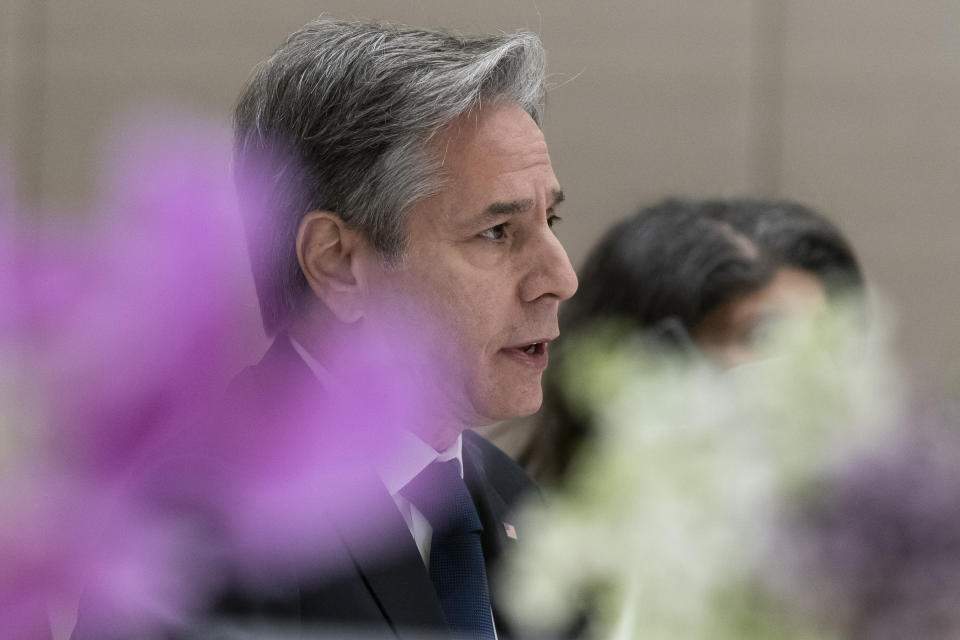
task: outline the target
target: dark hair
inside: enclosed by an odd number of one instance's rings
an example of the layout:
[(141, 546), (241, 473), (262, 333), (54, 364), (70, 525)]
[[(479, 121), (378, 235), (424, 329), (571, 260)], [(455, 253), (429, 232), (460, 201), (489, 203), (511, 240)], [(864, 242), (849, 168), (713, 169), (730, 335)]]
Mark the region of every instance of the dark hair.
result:
[(350, 228), (359, 229), (386, 260), (395, 260), (403, 253), (403, 214), (413, 203), (436, 192), (442, 182), (441, 163), (428, 148), (428, 142), (440, 129), (471, 109), (502, 98), (520, 106), (539, 124), (544, 94), (545, 56), (539, 38), (530, 32), (471, 38), (404, 26), (325, 19), (314, 20), (294, 33), (271, 57), (259, 64), (239, 99), (235, 112), (235, 170), (244, 213), (253, 272), (265, 330), (272, 335), (282, 328), (308, 287), (295, 255), (295, 238), (301, 218), (312, 209), (336, 212)]
[(560, 383), (566, 366), (564, 346), (599, 325), (612, 325), (626, 335), (637, 330), (647, 348), (681, 354), (694, 352), (691, 336), (710, 311), (739, 295), (755, 291), (769, 282), (783, 265), (810, 271), (821, 280), (830, 299), (863, 288), (863, 277), (853, 251), (838, 230), (820, 214), (795, 202), (751, 199), (711, 200), (667, 199), (623, 219), (608, 230), (588, 256), (579, 274), (579, 293), (567, 303), (561, 313), (562, 338), (551, 348), (552, 363), (544, 378), (544, 401), (536, 433), (518, 458), (541, 481), (554, 482), (561, 480), (577, 447), (592, 431), (589, 417), (568, 403)]
[(694, 330), (700, 319), (720, 303), (734, 296), (760, 287), (772, 277), (771, 262), (762, 248), (724, 221), (705, 215), (703, 204), (693, 201), (667, 200), (636, 213), (615, 224), (601, 239), (586, 259), (580, 275), (580, 293), (567, 303), (563, 312), (564, 334), (577, 332), (596, 321), (613, 319), (625, 321), (641, 329), (654, 329), (667, 319), (676, 319), (689, 333)]
[(707, 201), (703, 206), (704, 215), (726, 223), (761, 246), (779, 266), (791, 266), (814, 274), (824, 287), (829, 299), (861, 292), (864, 286), (864, 278), (858, 261), (851, 247), (837, 227), (820, 213), (799, 203), (783, 200), (777, 201), (741, 199), (725, 201)]

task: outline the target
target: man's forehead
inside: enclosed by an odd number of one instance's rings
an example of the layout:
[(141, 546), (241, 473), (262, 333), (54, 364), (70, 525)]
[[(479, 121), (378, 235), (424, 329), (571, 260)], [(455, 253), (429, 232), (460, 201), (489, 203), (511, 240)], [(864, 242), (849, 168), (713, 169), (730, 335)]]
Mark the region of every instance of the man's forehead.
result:
[(532, 155), (541, 154), (548, 156), (547, 143), (540, 128), (529, 114), (516, 104), (502, 101), (466, 112), (440, 130), (431, 143), (432, 148), (439, 156), (441, 166), (447, 168), (468, 157), (492, 153), (508, 156), (519, 153)]
[(411, 212), (423, 224), (440, 227), (459, 233), (495, 217), (529, 210), (537, 206), (551, 207), (563, 199), (562, 192), (553, 172), (543, 135), (535, 121), (520, 107), (512, 103), (489, 103), (484, 108), (466, 113), (442, 130), (430, 143), (440, 168), (441, 185), (438, 192), (416, 204)]

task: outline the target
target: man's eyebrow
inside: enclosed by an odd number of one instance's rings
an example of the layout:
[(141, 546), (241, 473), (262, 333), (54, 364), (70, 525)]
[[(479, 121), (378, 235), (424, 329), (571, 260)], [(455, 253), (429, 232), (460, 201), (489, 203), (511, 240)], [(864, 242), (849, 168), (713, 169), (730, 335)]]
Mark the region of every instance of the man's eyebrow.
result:
[[(534, 200), (530, 199), (522, 199), (518, 200), (492, 203), (485, 209), (484, 214), (487, 218), (520, 213), (530, 210), (534, 205)], [(552, 201), (548, 208), (551, 208), (564, 201), (565, 197), (562, 190), (553, 190), (551, 193), (552, 197)]]
[(530, 199), (501, 202), (495, 202), (489, 205), (485, 210), (485, 215), (489, 217), (521, 213), (531, 209), (534, 205), (534, 200)]

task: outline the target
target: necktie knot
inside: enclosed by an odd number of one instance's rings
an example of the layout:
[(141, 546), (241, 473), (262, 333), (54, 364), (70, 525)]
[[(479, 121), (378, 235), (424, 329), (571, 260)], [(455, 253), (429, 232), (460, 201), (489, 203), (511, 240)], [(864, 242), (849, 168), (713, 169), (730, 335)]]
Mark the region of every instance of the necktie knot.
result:
[(433, 528), (435, 538), (472, 532), (481, 532), (483, 528), (475, 506), (468, 490), (460, 475), (458, 462), (453, 460), (443, 462), (435, 461), (428, 466), (399, 492), (410, 501), (424, 516)]

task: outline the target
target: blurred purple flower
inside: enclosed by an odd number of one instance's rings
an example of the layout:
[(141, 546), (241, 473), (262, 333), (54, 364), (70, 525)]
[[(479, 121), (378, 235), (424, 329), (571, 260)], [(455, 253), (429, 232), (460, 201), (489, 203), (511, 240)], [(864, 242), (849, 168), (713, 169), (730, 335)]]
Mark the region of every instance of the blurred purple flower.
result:
[(917, 424), (897, 441), (885, 444), (869, 455), (863, 455), (840, 470), (787, 519), (782, 548), (790, 556), (789, 598), (812, 608), (813, 613), (841, 630), (844, 637), (878, 640), (909, 638), (943, 638), (960, 636), (960, 495), (960, 433), (949, 427)]
[[(369, 489), (369, 461), (391, 446), (395, 426), (414, 423), (430, 401), (395, 351), (345, 344), (333, 357), (343, 375), (344, 392), (320, 394), (313, 380), (285, 379), (281, 370), (270, 385), (286, 390), (283, 403), (259, 394), (224, 394), (224, 386), (252, 351), (248, 343), (249, 285), (230, 231), (238, 226), (228, 147), (207, 125), (180, 122), (158, 128), (141, 121), (114, 151), (106, 173), (106, 199), (86, 227), (58, 220), (54, 226), (26, 228), (10, 202), (0, 204), (0, 368), (17, 366), (18, 387), (28, 391), (17, 423), (0, 424), (14, 436), (0, 439), (23, 449), (0, 457), (0, 506), (5, 514), (0, 530), (0, 637), (14, 636), (44, 617), (46, 604), (84, 586), (86, 628), (119, 636), (148, 637), (151, 629), (177, 624), (213, 595), (229, 572), (261, 577), (310, 561), (323, 569), (323, 549), (341, 533), (331, 526), (331, 513), (365, 531), (377, 531), (363, 493)], [(391, 342), (405, 345), (405, 334)]]

